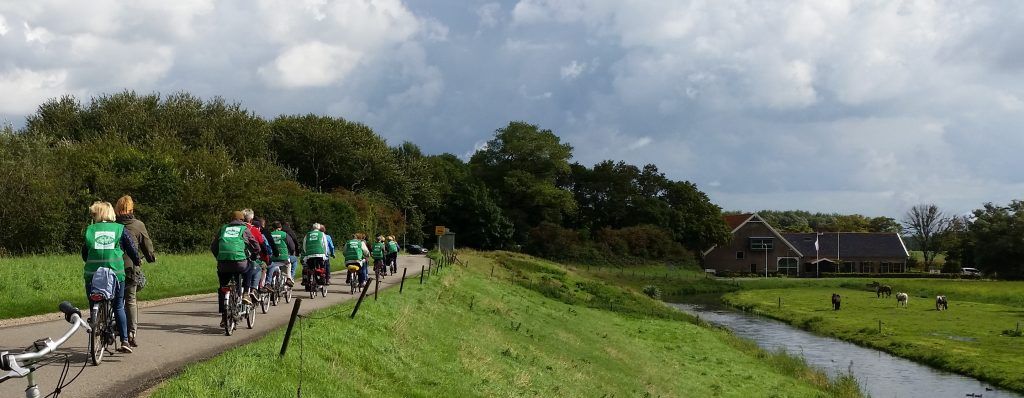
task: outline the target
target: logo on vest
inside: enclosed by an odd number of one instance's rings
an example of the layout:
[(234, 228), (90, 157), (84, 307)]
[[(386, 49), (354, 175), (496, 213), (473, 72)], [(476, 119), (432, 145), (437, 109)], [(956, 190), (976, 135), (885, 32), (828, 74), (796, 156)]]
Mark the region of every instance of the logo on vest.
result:
[(94, 234), (94, 249), (99, 250), (108, 250), (115, 249), (116, 242), (115, 237), (116, 236), (115, 232), (109, 231), (96, 231)]
[(242, 226), (232, 226), (234, 227), (230, 227), (226, 228), (223, 237), (226, 238), (236, 238), (240, 236), (241, 236), (241, 232)]

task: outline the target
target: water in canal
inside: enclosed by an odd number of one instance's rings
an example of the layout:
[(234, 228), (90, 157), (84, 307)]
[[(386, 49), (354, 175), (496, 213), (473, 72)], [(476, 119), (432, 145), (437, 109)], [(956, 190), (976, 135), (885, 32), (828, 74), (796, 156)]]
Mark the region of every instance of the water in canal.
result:
[(695, 315), (707, 322), (727, 328), (736, 335), (753, 341), (763, 348), (771, 351), (780, 350), (802, 356), (810, 365), (824, 370), (832, 376), (843, 374), (851, 370), (865, 392), (874, 398), (932, 398), (953, 397), (960, 398), (973, 396), (987, 398), (1024, 397), (1012, 392), (1000, 390), (989, 384), (972, 378), (938, 370), (876, 350), (862, 347), (836, 339), (815, 335), (775, 320), (738, 311), (719, 304), (670, 304), (683, 311)]

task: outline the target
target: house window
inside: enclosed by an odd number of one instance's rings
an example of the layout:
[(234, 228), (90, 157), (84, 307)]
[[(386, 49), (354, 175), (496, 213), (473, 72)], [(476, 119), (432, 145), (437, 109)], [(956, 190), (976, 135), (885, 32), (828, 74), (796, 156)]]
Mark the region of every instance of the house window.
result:
[(797, 258), (791, 257), (782, 257), (777, 260), (778, 271), (780, 274), (791, 275), (797, 275), (799, 272), (798, 268), (799, 266), (799, 262)]
[(736, 254), (736, 259), (744, 259), (745, 257), (745, 253), (742, 251), (737, 251)]
[(773, 238), (769, 237), (753, 237), (749, 238), (750, 250), (755, 251), (769, 251), (773, 250)]

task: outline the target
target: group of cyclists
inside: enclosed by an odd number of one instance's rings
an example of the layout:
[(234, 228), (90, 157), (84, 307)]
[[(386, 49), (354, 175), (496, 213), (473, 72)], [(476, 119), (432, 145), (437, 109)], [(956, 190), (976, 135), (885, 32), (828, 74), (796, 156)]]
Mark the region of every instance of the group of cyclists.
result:
[[(264, 221), (255, 215), (251, 208), (232, 212), (228, 223), (221, 226), (211, 245), (211, 251), (217, 260), (217, 273), (221, 288), (218, 297), (218, 308), (222, 316), (222, 328), (227, 320), (224, 292), (233, 280), (240, 284), (242, 300), (246, 305), (258, 300), (257, 295), (271, 289), (273, 278), (284, 274), (286, 286), (292, 287), (300, 265), (303, 270), (301, 285), (309, 287), (319, 269), (324, 277), (323, 284), (330, 285), (331, 260), (336, 258), (336, 248), (332, 236), (326, 233), (326, 225), (314, 222), (301, 240), (287, 222), (274, 221), (268, 229)], [(375, 275), (385, 276), (397, 269), (397, 260), (399, 248), (394, 236), (378, 236), (372, 250), (367, 244), (367, 236), (362, 232), (353, 233), (340, 249), (347, 271), (346, 284), (356, 277), (359, 290), (364, 288), (369, 277), (368, 259), (373, 258)]]
[[(301, 239), (287, 222), (276, 221), (268, 225), (250, 209), (231, 212), (229, 221), (220, 227), (210, 246), (211, 252), (216, 258), (219, 283), (218, 306), (223, 326), (226, 305), (223, 290), (233, 282), (241, 286), (243, 302), (255, 302), (257, 293), (267, 290), (275, 277), (283, 277), (285, 286), (292, 287), (301, 264), (303, 271), (303, 286), (316, 269), (326, 269), (326, 284), (330, 284), (331, 261), (336, 255), (334, 241), (323, 224), (314, 223)], [(141, 265), (143, 259), (151, 263), (156, 261), (153, 243), (144, 224), (134, 217), (134, 200), (126, 195), (118, 200), (116, 206), (104, 201), (94, 202), (89, 208), (92, 222), (85, 230), (82, 251), (86, 295), (92, 300), (100, 293), (110, 303), (120, 344), (116, 347), (117, 352), (130, 353), (138, 346), (136, 293), (146, 284)], [(356, 278), (360, 289), (364, 288), (368, 278), (368, 260), (373, 258), (375, 275), (385, 276), (396, 271), (399, 246), (394, 236), (378, 236), (372, 245), (367, 245), (365, 233), (356, 233), (340, 247), (347, 270), (347, 279)]]

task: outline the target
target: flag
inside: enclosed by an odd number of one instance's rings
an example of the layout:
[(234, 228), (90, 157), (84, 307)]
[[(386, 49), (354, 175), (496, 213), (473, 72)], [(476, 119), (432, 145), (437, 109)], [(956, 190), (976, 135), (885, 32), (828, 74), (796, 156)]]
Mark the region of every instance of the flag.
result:
[(816, 234), (816, 238), (814, 244), (815, 250), (818, 251), (820, 250), (819, 245), (819, 238), (820, 234)]

